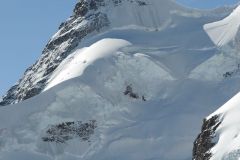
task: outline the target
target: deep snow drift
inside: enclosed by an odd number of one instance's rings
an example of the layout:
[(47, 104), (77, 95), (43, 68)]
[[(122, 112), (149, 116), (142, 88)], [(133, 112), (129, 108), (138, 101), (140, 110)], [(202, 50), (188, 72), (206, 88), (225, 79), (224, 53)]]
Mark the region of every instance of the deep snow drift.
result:
[[(31, 159), (48, 160), (75, 160), (79, 159), (88, 160), (121, 160), (125, 159), (134, 160), (188, 160), (192, 158), (192, 150), (193, 142), (200, 129), (202, 118), (212, 112), (240, 90), (239, 78), (239, 58), (234, 48), (228, 48), (218, 49), (211, 40), (203, 29), (203, 25), (224, 18), (218, 16), (184, 8), (170, 1), (146, 0), (146, 5), (129, 5), (130, 1), (123, 1), (127, 4), (119, 5), (110, 11), (101, 7), (100, 11), (107, 14), (112, 26), (100, 32), (89, 33), (59, 64), (49, 75), (42, 93), (21, 103), (0, 108), (0, 160)], [(33, 70), (27, 72), (26, 77), (33, 74), (36, 79), (43, 78), (41, 74), (46, 70), (44, 62), (39, 71), (34, 74)], [(119, 15), (126, 16), (124, 12), (119, 12), (126, 7), (126, 11), (134, 11), (123, 22), (115, 18)], [(75, 25), (77, 19), (69, 32), (73, 32), (82, 27), (86, 27), (87, 21), (83, 20), (80, 24)], [(58, 56), (58, 52), (71, 42), (67, 41), (59, 46), (57, 51), (51, 52), (53, 57)], [(53, 36), (51, 42), (62, 36), (61, 30)], [(22, 80), (22, 83), (26, 84), (30, 82)]]
[(50, 78), (48, 84), (45, 89), (46, 90), (58, 84), (67, 80), (81, 76), (86, 68), (97, 60), (105, 57), (110, 55), (116, 51), (120, 48), (132, 44), (124, 40), (104, 39), (100, 41), (87, 48), (82, 48), (76, 51), (66, 58)]

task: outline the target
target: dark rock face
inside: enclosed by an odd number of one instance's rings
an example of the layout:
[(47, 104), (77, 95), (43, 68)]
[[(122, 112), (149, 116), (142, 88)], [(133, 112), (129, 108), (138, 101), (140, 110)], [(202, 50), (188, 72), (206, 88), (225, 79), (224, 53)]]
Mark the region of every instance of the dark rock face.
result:
[(77, 3), (75, 7), (73, 13), (74, 11), (74, 15), (79, 17), (80, 15), (81, 17), (86, 15), (87, 14), (89, 10), (96, 10), (99, 8), (97, 7), (103, 6), (105, 5), (104, 0), (91, 0), (85, 1), (87, 0), (81, 0), (81, 1)]
[[(2, 99), (4, 100), (0, 102), (0, 106), (2, 106), (7, 105), (11, 103), (11, 99), (14, 99), (15, 95), (14, 96), (14, 91), (18, 89), (18, 85), (15, 85), (11, 87), (7, 93), (7, 95), (4, 95), (6, 96)], [(7, 100), (5, 97), (8, 97)]]
[[(78, 45), (84, 37), (91, 33), (95, 32), (99, 32), (103, 27), (108, 27), (109, 23), (107, 15), (98, 11), (98, 7), (104, 6), (104, 0), (80, 0), (76, 5), (72, 16), (65, 22), (60, 25), (58, 33), (56, 33), (48, 43), (44, 49), (41, 56), (37, 62), (26, 70), (24, 74), (23, 78), (18, 81), (17, 84), (10, 88), (6, 95), (3, 98), (2, 102), (0, 102), (0, 105), (4, 106), (5, 105), (17, 103), (20, 101), (25, 100), (34, 96), (38, 94), (43, 90), (46, 85), (47, 81), (49, 77), (52, 73), (58, 66)], [(87, 23), (82, 23), (84, 21)]]
[[(124, 95), (131, 97), (129, 98), (138, 99), (141, 97), (138, 95), (138, 94), (133, 91), (132, 85), (127, 85), (125, 90), (124, 93), (123, 91)], [(146, 99), (144, 95), (141, 96), (142, 101), (146, 101)]]
[(198, 136), (194, 143), (193, 154), (193, 160), (209, 160), (211, 157), (211, 153), (209, 152), (212, 147), (214, 147), (215, 143), (213, 140), (216, 136), (216, 134), (215, 132), (218, 127), (221, 123), (218, 116), (214, 116), (208, 120), (204, 119), (203, 124), (201, 131), (201, 132)]
[(77, 138), (80, 138), (81, 141), (89, 141), (90, 137), (90, 136), (94, 134), (94, 130), (96, 129), (97, 125), (95, 120), (92, 120), (86, 123), (82, 123), (81, 121), (73, 122), (65, 122), (57, 125), (53, 125), (48, 128), (50, 129), (47, 129), (46, 134), (42, 139), (45, 142), (65, 143), (69, 140)]

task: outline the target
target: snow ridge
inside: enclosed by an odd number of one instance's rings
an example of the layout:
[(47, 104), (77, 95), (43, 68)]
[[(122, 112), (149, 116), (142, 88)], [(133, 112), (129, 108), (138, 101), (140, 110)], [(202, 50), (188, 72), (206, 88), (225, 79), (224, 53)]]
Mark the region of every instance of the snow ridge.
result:
[(67, 80), (81, 76), (86, 68), (90, 65), (92, 64), (99, 59), (106, 57), (110, 55), (121, 48), (131, 45), (132, 44), (125, 40), (115, 39), (104, 39), (100, 41), (87, 48), (83, 48), (76, 51), (68, 57), (67, 57), (65, 61), (61, 63), (52, 76), (49, 78), (48, 83), (44, 90), (45, 91), (52, 87), (56, 86), (58, 84)]
[(236, 36), (239, 31), (240, 23), (239, 19), (240, 13), (240, 6), (238, 6), (229, 16), (220, 21), (215, 22), (204, 25), (204, 28), (205, 30), (208, 34), (211, 39), (216, 45), (221, 47), (225, 45), (234, 40)]

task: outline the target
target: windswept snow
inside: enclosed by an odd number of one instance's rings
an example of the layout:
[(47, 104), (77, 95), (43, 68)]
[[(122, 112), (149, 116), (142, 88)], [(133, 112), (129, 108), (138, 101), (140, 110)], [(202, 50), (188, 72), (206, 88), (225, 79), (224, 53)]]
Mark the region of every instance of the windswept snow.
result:
[(213, 42), (218, 46), (223, 46), (227, 44), (231, 41), (234, 40), (239, 30), (240, 24), (239, 18), (240, 16), (240, 6), (238, 6), (229, 16), (224, 19), (220, 21), (215, 22), (204, 25), (204, 28)]

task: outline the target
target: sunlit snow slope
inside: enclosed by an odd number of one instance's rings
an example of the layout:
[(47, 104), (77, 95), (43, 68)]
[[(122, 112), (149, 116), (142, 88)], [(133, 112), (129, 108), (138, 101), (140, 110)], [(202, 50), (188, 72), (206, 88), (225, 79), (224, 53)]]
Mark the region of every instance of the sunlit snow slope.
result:
[(221, 159), (226, 160), (232, 160), (239, 159), (240, 157), (240, 136), (239, 138), (240, 130), (239, 126), (240, 120), (239, 116), (240, 112), (240, 95), (239, 93), (235, 96), (225, 104), (219, 109), (208, 117), (208, 119), (209, 119), (214, 116), (218, 116), (218, 118), (221, 123), (218, 127), (216, 131), (216, 144), (211, 150), (212, 156), (211, 160), (217, 160)]
[(82, 48), (76, 51), (68, 57), (67, 58), (58, 68), (54, 73), (49, 80), (49, 82), (45, 89), (46, 90), (60, 83), (65, 81), (76, 77), (81, 76), (86, 68), (97, 60), (109, 56), (119, 49), (125, 46), (132, 44), (128, 42), (128, 41), (116, 39), (104, 39), (100, 41), (87, 48)]

